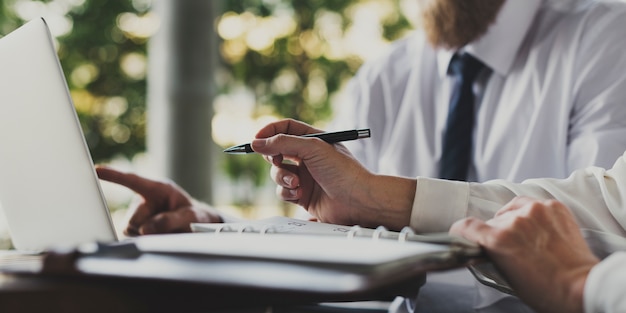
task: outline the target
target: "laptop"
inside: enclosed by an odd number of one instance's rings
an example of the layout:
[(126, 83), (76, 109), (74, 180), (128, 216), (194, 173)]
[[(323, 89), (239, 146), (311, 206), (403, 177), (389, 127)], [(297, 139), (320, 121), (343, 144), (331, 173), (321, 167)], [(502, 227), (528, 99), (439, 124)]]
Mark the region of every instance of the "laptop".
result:
[(13, 245), (17, 251), (30, 252), (40, 252), (50, 248), (70, 247), (89, 242), (117, 242), (116, 233), (94, 167), (56, 52), (52, 36), (44, 19), (34, 19), (4, 37), (0, 38), (0, 205), (4, 214)]

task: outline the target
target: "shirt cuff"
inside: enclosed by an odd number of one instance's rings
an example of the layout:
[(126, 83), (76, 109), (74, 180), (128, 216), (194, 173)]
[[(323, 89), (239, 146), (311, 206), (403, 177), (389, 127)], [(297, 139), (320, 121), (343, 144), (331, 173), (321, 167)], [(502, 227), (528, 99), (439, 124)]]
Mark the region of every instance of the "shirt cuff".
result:
[(410, 222), (410, 226), (417, 231), (422, 233), (437, 232), (447, 232), (452, 224), (460, 219), (466, 218), (469, 198), (469, 183), (465, 182), (444, 180), (422, 177), (418, 177), (416, 190), (412, 210)]
[(608, 257), (592, 268), (587, 278), (585, 285), (583, 298), (584, 312), (592, 313), (601, 312), (623, 312), (626, 308), (626, 299), (624, 296), (623, 286), (626, 281), (626, 267), (623, 266), (626, 264), (626, 252), (616, 252)]

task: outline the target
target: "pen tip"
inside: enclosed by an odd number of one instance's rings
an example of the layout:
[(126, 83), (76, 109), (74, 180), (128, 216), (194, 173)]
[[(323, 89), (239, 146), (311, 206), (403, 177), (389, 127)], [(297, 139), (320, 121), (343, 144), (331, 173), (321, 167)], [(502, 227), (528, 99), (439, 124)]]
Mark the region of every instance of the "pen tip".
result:
[(235, 154), (242, 154), (254, 152), (249, 144), (243, 144), (245, 145), (240, 145), (231, 147), (226, 149), (223, 151), (224, 153)]

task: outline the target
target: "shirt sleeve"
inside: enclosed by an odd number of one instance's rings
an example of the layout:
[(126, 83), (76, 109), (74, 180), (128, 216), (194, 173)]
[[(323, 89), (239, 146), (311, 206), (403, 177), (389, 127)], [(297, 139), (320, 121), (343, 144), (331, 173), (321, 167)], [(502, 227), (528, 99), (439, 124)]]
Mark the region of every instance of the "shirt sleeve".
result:
[(584, 312), (589, 313), (609, 313), (626, 312), (626, 292), (623, 287), (626, 283), (626, 252), (617, 252), (608, 257), (598, 264), (590, 271), (585, 284), (583, 298)]
[(436, 232), (447, 231), (454, 221), (470, 216), (485, 220), (494, 216), (495, 212), (516, 196), (526, 196), (538, 199), (555, 199), (561, 201), (571, 209), (581, 227), (603, 232), (626, 236), (626, 159), (623, 155), (610, 170), (594, 167), (590, 167), (576, 171), (566, 179), (533, 179), (518, 183), (512, 183), (501, 180), (495, 180), (484, 183), (466, 183), (418, 177), (416, 192), (411, 215), (410, 226), (420, 232)]
[(468, 214), (470, 188), (468, 183), (421, 177), (417, 179), (416, 192), (411, 216), (410, 225), (412, 228), (420, 232), (443, 232), (447, 231), (451, 224), (456, 221), (472, 214)]

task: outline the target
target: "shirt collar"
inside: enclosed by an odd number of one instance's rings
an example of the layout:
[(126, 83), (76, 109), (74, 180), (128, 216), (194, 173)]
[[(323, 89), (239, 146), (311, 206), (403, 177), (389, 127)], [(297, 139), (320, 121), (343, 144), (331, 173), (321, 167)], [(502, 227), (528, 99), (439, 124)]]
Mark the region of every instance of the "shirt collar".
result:
[[(503, 5), (494, 23), (489, 28), (486, 34), (477, 40), (463, 47), (462, 50), (470, 53), (487, 65), (495, 72), (505, 77), (509, 73), (519, 49), (543, 0), (506, 0)], [(448, 66), (455, 51), (443, 49), (437, 49), (437, 58), (439, 74), (442, 78), (446, 76)]]

